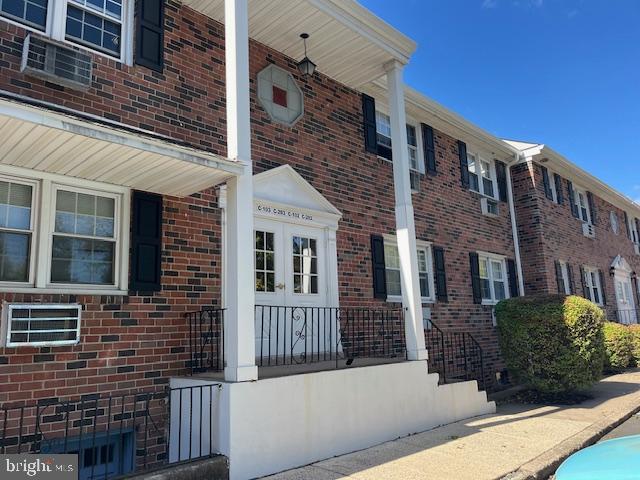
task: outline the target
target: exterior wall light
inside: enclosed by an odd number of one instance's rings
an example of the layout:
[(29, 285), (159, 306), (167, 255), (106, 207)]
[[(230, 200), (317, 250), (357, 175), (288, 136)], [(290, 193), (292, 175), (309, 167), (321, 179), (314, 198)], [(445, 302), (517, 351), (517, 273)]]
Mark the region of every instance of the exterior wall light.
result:
[(303, 39), (304, 45), (304, 58), (297, 63), (297, 67), (302, 76), (306, 78), (313, 75), (316, 68), (316, 64), (311, 61), (307, 56), (307, 52), (306, 41), (309, 37), (309, 34), (303, 33), (299, 36)]

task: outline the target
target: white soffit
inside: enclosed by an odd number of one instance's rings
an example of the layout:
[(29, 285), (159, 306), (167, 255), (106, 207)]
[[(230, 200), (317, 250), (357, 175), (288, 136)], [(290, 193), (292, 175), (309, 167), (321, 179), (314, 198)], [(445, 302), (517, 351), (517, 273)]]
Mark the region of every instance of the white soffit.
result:
[(112, 127), (108, 127), (72, 116), (54, 112), (44, 108), (29, 106), (8, 100), (0, 99), (0, 164), (9, 165), (99, 182), (106, 183), (168, 195), (185, 196), (221, 183), (243, 171), (242, 164), (216, 155)]
[[(533, 143), (513, 140), (504, 140), (504, 142), (520, 150), (522, 154), (525, 158), (530, 158), (547, 167), (554, 172), (571, 181), (576, 185), (586, 189), (611, 204), (636, 216), (640, 217), (640, 205), (594, 176), (549, 147), (544, 144)], [(546, 158), (545, 162), (540, 161)]]
[[(357, 88), (373, 79), (384, 75), (384, 64), (392, 60), (407, 63), (416, 46), (415, 42), (377, 17), (354, 0), (248, 0), (250, 37), (296, 60), (300, 60), (304, 55), (303, 43), (299, 36), (303, 32), (311, 35), (307, 42), (309, 58), (318, 66), (319, 72), (353, 88)], [(224, 24), (224, 0), (183, 0), (183, 4)]]
[[(416, 122), (425, 124), (454, 138), (466, 142), (470, 148), (476, 148), (493, 155), (498, 159), (510, 163), (515, 161), (517, 149), (508, 144), (435, 101), (410, 87), (405, 85), (404, 91), (405, 95), (405, 106), (407, 118)], [(386, 79), (383, 78), (370, 83), (364, 87), (364, 91), (375, 98), (376, 105), (380, 104), (384, 110), (388, 102), (388, 93), (386, 85)]]

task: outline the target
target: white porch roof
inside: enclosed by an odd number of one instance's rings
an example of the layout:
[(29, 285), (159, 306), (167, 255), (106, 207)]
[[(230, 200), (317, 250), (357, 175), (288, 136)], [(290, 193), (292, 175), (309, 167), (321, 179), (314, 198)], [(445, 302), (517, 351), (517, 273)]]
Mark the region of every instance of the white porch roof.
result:
[[(357, 88), (366, 83), (385, 74), (383, 65), (392, 60), (407, 63), (416, 46), (415, 42), (385, 22), (354, 0), (248, 0), (250, 37), (299, 61), (304, 55), (303, 44), (299, 36), (303, 32), (311, 35), (307, 43), (309, 58), (318, 65), (318, 71), (353, 88)], [(224, 24), (224, 0), (183, 0), (183, 4)]]
[(170, 142), (127, 130), (103, 125), (99, 123), (6, 99), (0, 99), (0, 164), (9, 165), (122, 186), (168, 195), (185, 196), (221, 183), (243, 171), (243, 166), (239, 163), (211, 153), (176, 145)]

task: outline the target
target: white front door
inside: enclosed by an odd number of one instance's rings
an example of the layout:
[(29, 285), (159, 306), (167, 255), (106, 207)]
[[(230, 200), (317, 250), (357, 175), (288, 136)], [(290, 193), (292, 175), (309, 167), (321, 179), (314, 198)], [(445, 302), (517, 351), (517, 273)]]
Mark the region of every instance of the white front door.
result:
[(323, 228), (294, 224), (276, 220), (255, 218), (255, 245), (256, 335), (256, 354), (260, 365), (294, 361), (321, 351), (334, 351), (329, 344), (329, 320), (326, 313), (328, 286), (327, 279), (326, 236)]
[(615, 283), (617, 306), (617, 312), (618, 322), (626, 324), (638, 323), (637, 313), (635, 309), (635, 305), (631, 278), (630, 274), (622, 270), (616, 270), (614, 278), (615, 279)]

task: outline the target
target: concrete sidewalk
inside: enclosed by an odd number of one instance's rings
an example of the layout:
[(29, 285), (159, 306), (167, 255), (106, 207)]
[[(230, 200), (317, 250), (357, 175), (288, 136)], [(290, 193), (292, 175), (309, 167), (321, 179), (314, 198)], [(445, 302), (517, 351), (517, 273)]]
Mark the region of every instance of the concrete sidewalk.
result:
[(640, 370), (609, 377), (599, 382), (591, 392), (594, 398), (575, 406), (544, 406), (509, 404), (499, 405), (497, 413), (459, 422), (393, 441), (361, 451), (323, 461), (268, 477), (269, 480), (305, 480), (309, 479), (328, 480), (348, 479), (369, 480), (423, 480), (475, 480), (507, 478), (512, 479), (529, 479), (546, 478), (553, 473), (559, 462), (574, 451), (592, 443), (640, 408)]

